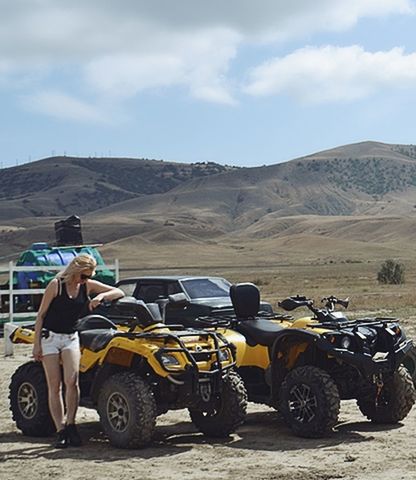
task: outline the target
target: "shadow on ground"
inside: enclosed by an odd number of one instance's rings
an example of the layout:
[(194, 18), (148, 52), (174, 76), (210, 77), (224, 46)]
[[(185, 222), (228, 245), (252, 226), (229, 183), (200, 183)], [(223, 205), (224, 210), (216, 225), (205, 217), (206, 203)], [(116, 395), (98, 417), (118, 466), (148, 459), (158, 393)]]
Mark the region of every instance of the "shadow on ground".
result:
[(0, 463), (18, 459), (35, 459), (40, 457), (49, 459), (70, 458), (93, 460), (100, 463), (118, 461), (129, 458), (140, 458), (145, 459), (177, 455), (190, 450), (196, 445), (226, 445), (234, 448), (251, 450), (284, 451), (292, 451), (313, 449), (349, 443), (366, 442), (374, 439), (372, 433), (400, 428), (403, 424), (389, 425), (377, 425), (367, 421), (344, 423), (338, 425), (333, 433), (328, 437), (316, 439), (301, 438), (294, 436), (275, 411), (248, 413), (246, 423), (238, 429), (236, 433), (226, 438), (209, 438), (198, 432), (192, 423), (184, 421), (157, 426), (154, 438), (150, 446), (142, 449), (130, 450), (112, 448), (102, 432), (99, 422), (84, 422), (79, 425), (79, 430), (84, 442), (84, 446), (77, 448), (70, 447), (62, 450), (54, 449), (51, 445), (53, 438), (42, 438), (26, 437), (17, 432), (0, 433), (0, 444), (16, 444), (18, 448), (9, 450), (0, 456)]

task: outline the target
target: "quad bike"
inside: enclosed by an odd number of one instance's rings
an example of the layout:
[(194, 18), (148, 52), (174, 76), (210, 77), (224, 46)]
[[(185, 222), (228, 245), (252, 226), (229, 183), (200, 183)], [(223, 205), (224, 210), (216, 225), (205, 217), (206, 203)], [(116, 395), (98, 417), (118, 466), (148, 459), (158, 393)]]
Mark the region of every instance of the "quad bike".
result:
[[(199, 430), (208, 436), (225, 437), (234, 431), (243, 421), (246, 413), (247, 395), (243, 381), (234, 370), (235, 362), (234, 349), (227, 340), (214, 332), (186, 329), (181, 326), (167, 326), (163, 324), (157, 307), (132, 298), (125, 298), (116, 302), (114, 307), (125, 320), (125, 326), (117, 326), (111, 321), (101, 315), (90, 315), (80, 320), (78, 326), (81, 348), (80, 375), (80, 405), (97, 409), (103, 430), (113, 446), (124, 448), (136, 448), (146, 446), (151, 441), (155, 428), (156, 416), (171, 409), (188, 408), (192, 421)], [(48, 408), (46, 380), (41, 363), (32, 361), (19, 367), (13, 375), (10, 386), (10, 408), (17, 426), (26, 436), (47, 436), (56, 431)], [(17, 328), (11, 335), (12, 342), (29, 344), (34, 342), (34, 328), (25, 326)]]
[[(343, 312), (335, 310), (337, 304), (347, 309), (349, 304), (349, 298), (343, 300), (333, 296), (325, 297), (321, 299), (321, 303), (325, 303), (323, 309), (316, 308), (311, 300), (302, 298), (299, 306), (299, 296), (297, 297), (291, 297), (295, 302), (295, 308), (305, 305), (314, 314), (314, 318), (322, 322), (334, 322), (349, 321)], [(416, 348), (414, 344), (408, 350), (401, 363), (406, 367), (410, 374), (416, 389)], [(399, 321), (394, 317), (384, 317), (380, 318), (366, 318), (356, 320), (362, 324), (369, 321), (372, 322), (379, 320), (389, 321), (397, 323)], [(281, 302), (278, 306), (286, 307)], [(403, 331), (403, 339), (405, 339), (405, 335)], [(402, 328), (397, 325), (396, 328)]]
[(416, 399), (415, 390), (410, 374), (401, 364), (412, 345), (395, 319), (378, 318), (349, 321), (340, 312), (331, 312), (331, 304), (347, 304), (331, 296), (325, 308), (319, 309), (314, 306), (313, 301), (304, 297), (290, 297), (278, 304), (287, 311), (303, 306), (308, 307), (315, 315), (294, 320), (285, 315), (258, 316), (260, 293), (255, 285), (246, 283), (232, 286), (230, 292), (235, 312), (233, 317), (215, 316), (199, 318), (196, 324), (209, 327), (236, 346), (237, 370), (245, 383), (250, 401), (267, 404), (278, 409), (285, 421), (296, 435), (304, 437), (319, 437), (328, 434), (337, 423), (341, 399), (356, 399), (360, 410), (367, 418), (377, 423), (397, 423), (407, 416)]

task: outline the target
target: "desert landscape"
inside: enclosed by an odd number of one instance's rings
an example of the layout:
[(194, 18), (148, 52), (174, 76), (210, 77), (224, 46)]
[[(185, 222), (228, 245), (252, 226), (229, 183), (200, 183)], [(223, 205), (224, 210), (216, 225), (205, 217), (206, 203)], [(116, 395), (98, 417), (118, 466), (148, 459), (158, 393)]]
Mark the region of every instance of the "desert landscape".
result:
[[(0, 480), (91, 480), (95, 479), (140, 480), (416, 480), (416, 406), (412, 406), (416, 383), (416, 149), (415, 137), (416, 83), (415, 0), (298, 0), (176, 0), (0, 1), (0, 304)], [(52, 433), (47, 410), (14, 422), (9, 405), (9, 384), (18, 366), (32, 361), (31, 346), (7, 343), (5, 322), (33, 322), (47, 283), (80, 252), (94, 255), (98, 268), (70, 277), (68, 295), (72, 299), (85, 280), (89, 293), (107, 289), (91, 282), (118, 283), (128, 298), (111, 303), (114, 292), (91, 299), (105, 318), (87, 318), (77, 326), (82, 333), (82, 405), (77, 418), (84, 445), (60, 450), (52, 448), (53, 438), (25, 437), (17, 426), (32, 434)], [(46, 389), (28, 387), (42, 378), (41, 364), (22, 367), (13, 380), (13, 406), (33, 412), (32, 391), (46, 404)], [(159, 324), (230, 325), (236, 330), (228, 333), (173, 330)], [(219, 381), (235, 352), (237, 371)], [(229, 281), (236, 319), (227, 298), (229, 283), (205, 277), (222, 277)], [(240, 425), (245, 406), (244, 382), (250, 399), (246, 420)], [(203, 436), (214, 431), (231, 436), (220, 440)], [(328, 433), (323, 439), (296, 437), (292, 431), (311, 436)], [(386, 426), (370, 422), (361, 412), (376, 421), (400, 421)], [(146, 448), (126, 450), (115, 446), (140, 446), (152, 438)], [(254, 314), (259, 292), (249, 282), (259, 288), (261, 316)], [(155, 435), (151, 437), (156, 412), (165, 412), (158, 417)], [(338, 396), (345, 399), (338, 418)], [(305, 320), (313, 311), (318, 324)], [(21, 342), (31, 334), (21, 328)], [(153, 304), (146, 307), (129, 295)], [(102, 422), (94, 409), (98, 399)], [(196, 365), (201, 377), (195, 382)]]
[[(73, 213), (81, 214), (85, 244), (103, 243), (99, 250), (108, 262), (119, 258), (122, 277), (155, 274), (206, 274), (223, 276), (233, 282), (253, 282), (260, 287), (262, 298), (277, 308), (277, 302), (289, 295), (301, 294), (319, 300), (331, 294), (350, 299), (349, 313), (352, 317), (365, 315), (398, 316), (411, 339), (416, 337), (416, 253), (414, 249), (415, 217), (414, 187), (415, 151), (413, 147), (366, 142), (335, 149), (270, 167), (231, 168), (205, 164), (194, 168), (151, 161), (120, 160), (119, 166), (128, 170), (128, 174), (94, 177), (100, 165), (110, 165), (103, 159), (86, 159), (82, 162), (65, 157), (45, 160), (0, 171), (2, 203), (0, 241), (3, 251), (2, 266), (35, 241), (54, 242), (53, 222)], [(139, 478), (145, 480), (160, 477), (176, 479), (249, 478), (261, 480), (416, 479), (416, 409), (399, 425), (375, 426), (362, 416), (354, 401), (342, 402), (340, 421), (331, 437), (316, 440), (295, 438), (272, 408), (250, 404), (246, 423), (225, 441), (208, 440), (194, 428), (186, 411), (171, 412), (159, 417), (155, 440), (149, 448), (129, 451), (112, 449), (103, 434), (95, 412), (81, 407), (78, 417), (85, 446), (58, 451), (50, 447), (51, 438), (26, 438), (16, 429), (8, 407), (8, 386), (13, 370), (31, 358), (31, 347), (17, 346), (14, 357), (0, 357), (0, 480), (10, 480), (26, 476), (29, 470), (33, 478)], [(381, 263), (390, 257), (405, 266), (405, 283), (398, 285), (378, 284), (377, 276)], [(80, 168), (90, 172), (83, 185), (74, 183)], [(137, 188), (145, 171), (150, 191)], [(66, 190), (65, 205), (56, 201), (60, 190)], [(367, 184), (361, 183), (359, 172), (366, 171)], [(4, 339), (0, 339), (0, 351), (4, 352)]]

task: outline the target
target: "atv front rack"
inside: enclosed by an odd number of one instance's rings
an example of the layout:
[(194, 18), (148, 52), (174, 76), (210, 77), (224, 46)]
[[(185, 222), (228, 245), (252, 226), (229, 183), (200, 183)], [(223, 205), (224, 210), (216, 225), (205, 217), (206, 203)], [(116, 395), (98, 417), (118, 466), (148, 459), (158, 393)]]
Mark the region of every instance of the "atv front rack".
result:
[(308, 324), (308, 327), (313, 328), (323, 328), (328, 327), (333, 328), (339, 330), (347, 328), (351, 328), (368, 327), (381, 327), (386, 328), (389, 323), (399, 322), (396, 317), (375, 317), (373, 318), (369, 317), (365, 318), (345, 321), (330, 321), (326, 322), (312, 323)]
[[(163, 369), (168, 373), (176, 373), (176, 370), (167, 368), (162, 362), (161, 357), (166, 353), (183, 353), (191, 366), (189, 368), (197, 372), (198, 371), (197, 357), (210, 357), (215, 356), (215, 361), (211, 364), (216, 366), (208, 371), (202, 372), (207, 375), (212, 375), (221, 374), (225, 371), (235, 366), (235, 349), (233, 345), (228, 342), (225, 338), (221, 338), (224, 346), (220, 347), (218, 337), (216, 333), (203, 331), (186, 329), (183, 325), (169, 325), (169, 328), (175, 328), (175, 333), (170, 332), (166, 333), (142, 332), (143, 333), (125, 332), (117, 333), (117, 336), (121, 336), (126, 338), (133, 339), (163, 340), (165, 345), (171, 342), (178, 343), (177, 347), (161, 347), (155, 355)], [(197, 339), (204, 337), (213, 341), (214, 345), (214, 349), (204, 349), (200, 351), (192, 352), (188, 349), (181, 337), (194, 337)], [(220, 352), (226, 349), (230, 350), (232, 356), (228, 365), (223, 366), (220, 356)]]
[[(205, 356), (204, 360), (208, 359), (214, 355), (215, 359), (212, 363), (215, 367), (208, 371), (204, 371), (203, 374), (210, 375), (221, 374), (225, 371), (235, 366), (235, 347), (231, 344), (223, 337), (221, 337), (223, 345), (220, 347), (218, 335), (214, 332), (186, 328), (182, 325), (169, 325), (169, 329), (175, 329), (175, 333), (169, 332), (154, 332), (150, 331), (144, 332), (136, 332), (114, 331), (114, 335), (105, 342), (100, 349), (105, 347), (108, 341), (116, 337), (127, 338), (133, 340), (137, 339), (158, 340), (163, 340), (165, 345), (171, 342), (177, 344), (177, 347), (162, 347), (155, 355), (159, 362), (162, 369), (168, 373), (177, 373), (177, 371), (166, 367), (161, 360), (162, 353), (182, 353), (185, 357), (189, 365), (188, 371), (199, 372), (197, 359), (198, 355), (200, 358)], [(199, 338), (204, 337), (208, 340), (211, 339), (214, 345), (214, 349), (203, 349), (200, 351), (191, 352), (187, 347), (182, 339), (184, 337), (188, 338), (192, 337)], [(220, 357), (220, 352), (227, 349), (232, 353), (228, 363), (225, 367)], [(34, 331), (34, 324), (25, 326), (25, 329)], [(10, 337), (13, 342), (15, 330)], [(154, 329), (160, 328), (160, 325), (155, 325)], [(80, 334), (87, 333), (88, 329)]]

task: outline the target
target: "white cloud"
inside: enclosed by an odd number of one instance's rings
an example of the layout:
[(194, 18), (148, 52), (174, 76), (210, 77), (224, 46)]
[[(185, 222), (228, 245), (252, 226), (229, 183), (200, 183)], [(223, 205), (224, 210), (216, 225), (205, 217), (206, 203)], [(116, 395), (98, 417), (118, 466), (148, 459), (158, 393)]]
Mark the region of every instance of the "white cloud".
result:
[(301, 101), (315, 103), (335, 101), (349, 101), (362, 98), (384, 88), (397, 88), (416, 87), (416, 53), (405, 54), (402, 48), (397, 48), (384, 52), (367, 52), (360, 46), (340, 47), (327, 46), (323, 47), (308, 47), (300, 49), (282, 58), (276, 58), (264, 63), (252, 70), (249, 81), (245, 88), (246, 93), (256, 96), (287, 94)]
[(127, 97), (132, 96), (144, 90), (178, 85), (187, 87), (193, 96), (200, 99), (222, 103), (230, 104), (234, 103), (226, 78), (227, 67), (230, 59), (234, 57), (236, 51), (233, 45), (237, 41), (234, 33), (221, 29), (208, 32), (196, 32), (191, 39), (188, 35), (177, 33), (166, 36), (161, 49), (148, 49), (138, 48), (136, 52), (101, 56), (87, 63), (85, 67), (85, 75), (88, 85), (101, 93), (115, 97)]
[(290, 38), (303, 37), (315, 32), (342, 30), (351, 27), (361, 18), (414, 13), (415, 7), (413, 0), (285, 0), (174, 0), (116, 0), (73, 0), (69, 1), (55, 0), (21, 0), (13, 2), (9, 0), (0, 0), (0, 13), (3, 20), (0, 32), (0, 57), (25, 58), (61, 59), (65, 56), (70, 59), (87, 60), (96, 56), (145, 51), (152, 53), (170, 45), (169, 36), (180, 34), (191, 39), (202, 31), (209, 37), (219, 30), (233, 31), (238, 39), (250, 42), (262, 38)]
[[(12, 63), (15, 74), (29, 78), (35, 67), (43, 68), (48, 79), (56, 72), (75, 75), (83, 95), (87, 93), (98, 97), (128, 98), (148, 89), (176, 86), (184, 87), (193, 97), (207, 101), (228, 104), (235, 104), (233, 84), (228, 77), (229, 67), (242, 45), (281, 41), (289, 39), (301, 39), (316, 32), (344, 30), (354, 25), (360, 18), (414, 13), (414, 1), (410, 0), (269, 0), (125, 0), (73, 0), (69, 1), (57, 0), (0, 0), (0, 15), (3, 21), (0, 31), (0, 65)], [(86, 108), (85, 117), (95, 115)]]
[(31, 111), (36, 112), (62, 120), (69, 120), (78, 122), (95, 123), (99, 123), (106, 122), (106, 116), (96, 107), (59, 91), (45, 91), (29, 96), (25, 96), (21, 98), (22, 105), (27, 109)]

